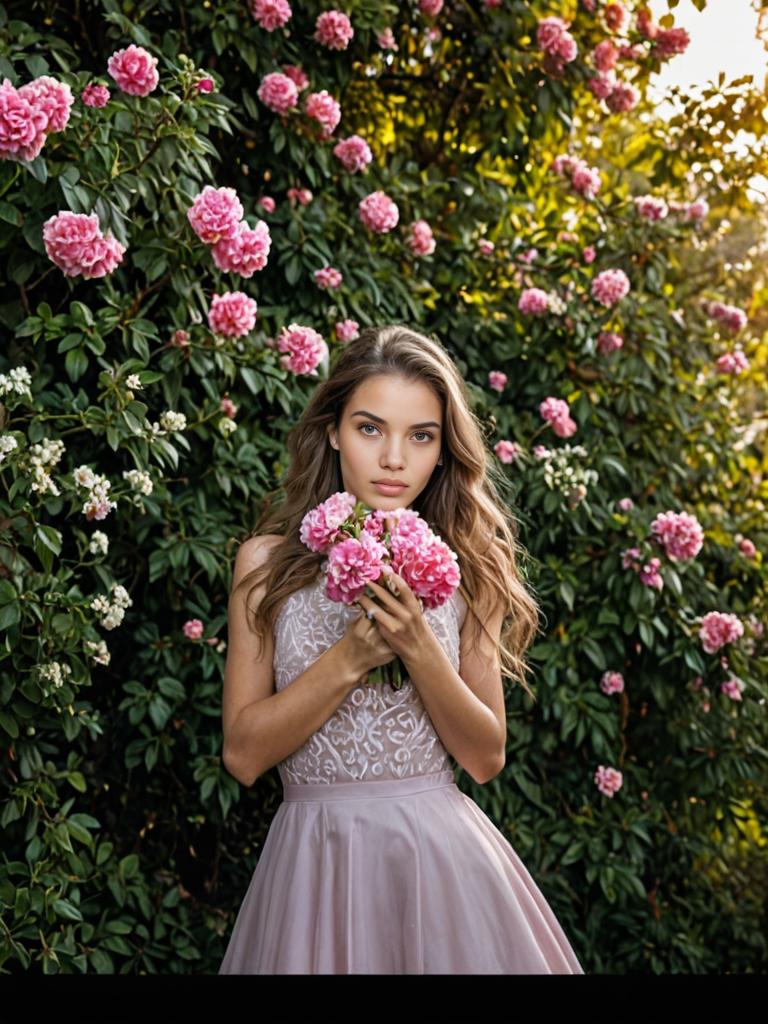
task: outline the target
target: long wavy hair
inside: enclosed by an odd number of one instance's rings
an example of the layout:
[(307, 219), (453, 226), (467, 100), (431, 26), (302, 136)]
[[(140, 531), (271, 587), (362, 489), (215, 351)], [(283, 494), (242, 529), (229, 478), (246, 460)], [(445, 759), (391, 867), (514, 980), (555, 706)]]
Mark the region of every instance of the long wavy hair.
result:
[[(539, 630), (539, 606), (519, 572), (518, 522), (502, 500), (496, 485), (501, 473), (486, 447), (483, 425), (472, 410), (467, 389), (452, 358), (441, 343), (401, 324), (363, 328), (358, 337), (341, 349), (327, 379), (316, 387), (300, 419), (286, 437), (290, 463), (278, 488), (268, 493), (261, 516), (248, 537), (273, 533), (285, 538), (272, 547), (265, 562), (244, 576), (237, 587), (252, 584), (248, 594), (266, 582), (264, 596), (252, 614), (252, 629), (263, 642), (265, 628), (272, 630), (281, 605), (290, 594), (317, 580), (325, 555), (310, 551), (300, 540), (300, 523), (307, 512), (335, 492), (344, 490), (337, 450), (331, 446), (327, 433), (330, 423), (338, 427), (354, 390), (368, 377), (385, 374), (426, 383), (440, 399), (443, 412), (443, 465), (437, 465), (425, 488), (410, 505), (457, 554), (462, 578), (459, 590), (469, 607), (471, 645), (476, 644), (481, 629), (490, 636), (475, 607), (490, 608), (503, 601), (505, 613), (497, 649), (502, 675), (520, 684), (535, 702), (536, 698), (525, 680), (530, 668), (523, 657)], [(275, 496), (282, 494), (284, 499), (273, 509)]]

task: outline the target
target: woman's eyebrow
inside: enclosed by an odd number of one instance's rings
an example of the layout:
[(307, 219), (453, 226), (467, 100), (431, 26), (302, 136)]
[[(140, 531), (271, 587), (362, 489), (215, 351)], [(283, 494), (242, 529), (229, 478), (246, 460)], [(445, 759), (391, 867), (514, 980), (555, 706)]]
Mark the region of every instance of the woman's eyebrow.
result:
[[(364, 410), (360, 410), (351, 414), (351, 416), (356, 416), (360, 415), (365, 416), (383, 425), (387, 425), (387, 421), (371, 413)], [(427, 421), (420, 423), (412, 424), (410, 429), (431, 426), (441, 430), (440, 424), (433, 421)]]

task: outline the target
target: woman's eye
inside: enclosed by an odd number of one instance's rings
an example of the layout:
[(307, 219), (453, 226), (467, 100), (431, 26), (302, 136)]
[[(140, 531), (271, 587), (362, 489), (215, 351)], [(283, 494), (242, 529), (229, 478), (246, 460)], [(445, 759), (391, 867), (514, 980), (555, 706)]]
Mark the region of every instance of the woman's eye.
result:
[[(375, 430), (379, 429), (374, 424), (368, 423), (363, 423), (357, 428), (367, 436), (373, 436), (366, 432), (364, 428), (371, 427)], [(428, 440), (432, 440), (433, 435), (427, 431), (416, 431), (413, 436), (421, 435)]]

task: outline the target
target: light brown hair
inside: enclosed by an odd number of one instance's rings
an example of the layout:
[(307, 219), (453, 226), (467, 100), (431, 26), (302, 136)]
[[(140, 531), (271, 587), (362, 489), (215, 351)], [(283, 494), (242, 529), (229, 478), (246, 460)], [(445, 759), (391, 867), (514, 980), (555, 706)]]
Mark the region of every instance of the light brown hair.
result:
[[(473, 646), (479, 635), (478, 626), (489, 633), (474, 607), (491, 608), (501, 601), (506, 609), (498, 649), (502, 675), (520, 683), (531, 698), (536, 699), (525, 679), (530, 669), (523, 657), (537, 634), (539, 606), (519, 572), (518, 522), (500, 497), (496, 482), (503, 483), (502, 473), (486, 445), (482, 423), (472, 410), (468, 390), (452, 358), (440, 342), (400, 324), (366, 328), (340, 351), (328, 377), (315, 389), (300, 419), (286, 437), (290, 463), (278, 488), (267, 495), (265, 507), (250, 536), (274, 533), (286, 538), (273, 547), (266, 562), (243, 577), (239, 586), (266, 583), (266, 592), (253, 617), (253, 630), (263, 642), (264, 628), (271, 630), (283, 601), (292, 593), (316, 580), (325, 555), (310, 551), (300, 540), (300, 523), (307, 512), (343, 488), (338, 451), (330, 445), (327, 431), (330, 423), (338, 427), (352, 392), (368, 377), (385, 374), (428, 384), (441, 401), (443, 412), (443, 461), (411, 506), (456, 553), (462, 578), (460, 591), (467, 604)], [(273, 510), (274, 496), (283, 493), (283, 501)]]

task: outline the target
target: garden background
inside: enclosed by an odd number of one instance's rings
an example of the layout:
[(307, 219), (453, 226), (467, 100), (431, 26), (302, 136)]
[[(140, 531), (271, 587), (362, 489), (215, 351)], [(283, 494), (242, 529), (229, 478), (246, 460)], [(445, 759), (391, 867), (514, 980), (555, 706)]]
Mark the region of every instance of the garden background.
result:
[(504, 831), (551, 903), (587, 972), (764, 972), (768, 966), (768, 764), (766, 610), (766, 82), (721, 74), (694, 91), (677, 90), (661, 113), (652, 82), (691, 42), (670, 12), (633, 3), (485, 0), (315, 3), (145, 0), (10, 1), (0, 8), (0, 563), (1, 973), (215, 973), (281, 792), (276, 769), (244, 789), (221, 764), (221, 692), (226, 649), (226, 607), (234, 555), (286, 470), (284, 438), (337, 352), (364, 325), (400, 321), (439, 337), (461, 367), (529, 555), (525, 570), (544, 608), (541, 637), (531, 652), (538, 703), (509, 685), (507, 762), (501, 774), (482, 787), (457, 768), (457, 781)]

